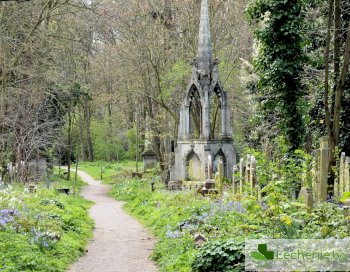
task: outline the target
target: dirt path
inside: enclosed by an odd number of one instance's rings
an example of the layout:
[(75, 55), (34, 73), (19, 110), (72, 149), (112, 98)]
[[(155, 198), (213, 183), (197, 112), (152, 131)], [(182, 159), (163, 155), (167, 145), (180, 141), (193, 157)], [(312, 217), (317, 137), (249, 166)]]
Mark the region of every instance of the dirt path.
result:
[(75, 272), (79, 271), (86, 272), (122, 272), (126, 271), (135, 272), (146, 272), (157, 271), (155, 264), (151, 262), (148, 258), (152, 251), (154, 245), (154, 241), (143, 227), (134, 219), (129, 216), (122, 210), (123, 202), (119, 202), (106, 195), (111, 187), (101, 184), (85, 173), (79, 170), (78, 174), (89, 185), (82, 188), (81, 195), (87, 199), (95, 203), (90, 210), (90, 216), (95, 220), (95, 226), (94, 237), (88, 247), (88, 252), (70, 267), (69, 272)]

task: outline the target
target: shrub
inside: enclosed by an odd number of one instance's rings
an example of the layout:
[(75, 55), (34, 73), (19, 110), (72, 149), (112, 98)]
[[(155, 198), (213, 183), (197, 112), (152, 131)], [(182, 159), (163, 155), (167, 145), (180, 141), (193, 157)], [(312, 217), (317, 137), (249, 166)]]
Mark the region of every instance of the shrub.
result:
[(242, 241), (238, 241), (233, 239), (229, 239), (225, 241), (215, 240), (207, 242), (199, 251), (197, 256), (192, 265), (192, 270), (200, 272), (213, 272), (218, 271), (222, 272), (229, 271), (244, 271), (244, 256), (243, 252), (244, 244)]

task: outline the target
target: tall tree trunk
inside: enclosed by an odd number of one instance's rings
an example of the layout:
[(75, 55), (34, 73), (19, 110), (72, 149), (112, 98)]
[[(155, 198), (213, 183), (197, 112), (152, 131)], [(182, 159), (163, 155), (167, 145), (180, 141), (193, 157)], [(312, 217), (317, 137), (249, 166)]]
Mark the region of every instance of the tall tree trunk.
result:
[[(154, 126), (154, 124), (151, 124), (152, 131), (154, 132), (153, 135), (153, 142), (154, 150), (157, 155), (161, 171), (165, 170), (164, 169), (164, 159), (161, 148), (161, 140), (159, 136), (159, 133), (157, 133), (157, 129)], [(153, 102), (151, 98), (148, 98), (148, 102), (149, 116), (152, 121), (154, 121), (154, 115), (155, 117), (154, 110), (154, 106)]]
[[(327, 128), (328, 132), (330, 149), (329, 160), (329, 174), (330, 172), (329, 183), (330, 185), (334, 184), (335, 174), (333, 170), (336, 165), (335, 150), (337, 145), (337, 141), (334, 129), (335, 125), (334, 112), (335, 114), (335, 103), (336, 85), (335, 83), (332, 90), (331, 101), (331, 113), (328, 121), (326, 118), (326, 122)], [(337, 82), (338, 80), (340, 68), (340, 61), (341, 39), (341, 17), (340, 0), (334, 0), (334, 22), (333, 41), (334, 45), (333, 48), (334, 78), (334, 82)], [(332, 8), (329, 4), (329, 9), (330, 15), (332, 12)], [(328, 91), (329, 93), (329, 86)]]
[(91, 113), (90, 106), (87, 102), (86, 107), (86, 118), (85, 122), (86, 128), (86, 136), (88, 155), (88, 160), (92, 162), (93, 160), (94, 162), (94, 156), (92, 140), (91, 133), (90, 124), (91, 126)]
[(341, 13), (340, 0), (334, 0), (334, 72), (335, 82), (337, 82), (339, 76), (340, 70), (340, 60), (341, 40)]
[(72, 120), (71, 111), (71, 107), (69, 107), (68, 116), (68, 135), (67, 158), (67, 163), (68, 169), (67, 176), (67, 180), (70, 180), (71, 168), (71, 155), (72, 143), (71, 139), (72, 135), (71, 136), (72, 130)]
[(332, 128), (331, 117), (331, 109), (329, 103), (329, 59), (330, 53), (331, 35), (331, 31), (333, 15), (333, 6), (334, 0), (329, 0), (328, 20), (327, 27), (326, 47), (324, 56), (325, 64), (324, 95), (325, 118), (327, 133), (328, 137), (330, 146), (329, 163), (329, 173), (331, 173), (329, 181), (330, 186), (332, 184), (334, 179), (334, 175), (332, 166), (333, 166), (335, 162), (335, 158), (334, 154), (335, 146), (334, 136)]
[(333, 129), (334, 133), (335, 145), (338, 146), (340, 139), (340, 125), (341, 119), (340, 121), (341, 111), (341, 98), (342, 98), (345, 81), (348, 73), (349, 68), (350, 52), (350, 25), (347, 34), (347, 38), (345, 46), (344, 54), (343, 63), (340, 75), (336, 85), (335, 99), (334, 108), (334, 115), (333, 113), (334, 118)]
[(82, 161), (86, 161), (87, 159), (86, 153), (87, 154), (85, 146), (84, 128), (84, 124), (83, 119), (81, 114), (79, 117), (79, 125), (80, 143), (80, 156)]
[[(114, 136), (114, 132), (112, 118), (112, 103), (113, 102), (109, 101), (108, 106), (108, 125), (109, 138), (108, 136), (109, 146), (111, 147), (113, 146)], [(115, 159), (114, 153), (113, 151), (109, 151), (108, 157), (109, 161), (111, 161)]]
[(328, 137), (329, 137), (329, 141), (332, 142), (331, 117), (330, 118), (331, 112), (330, 114), (329, 99), (329, 57), (330, 53), (331, 33), (332, 20), (333, 8), (333, 0), (329, 0), (329, 10), (327, 28), (326, 46), (325, 51), (324, 57), (325, 61), (325, 72), (324, 89), (325, 87), (324, 96), (325, 118)]

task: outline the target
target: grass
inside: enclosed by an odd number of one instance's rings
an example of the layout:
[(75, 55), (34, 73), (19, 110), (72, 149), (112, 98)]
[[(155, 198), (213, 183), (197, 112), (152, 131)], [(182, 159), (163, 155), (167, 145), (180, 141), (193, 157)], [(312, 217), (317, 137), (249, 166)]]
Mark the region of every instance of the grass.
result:
[[(85, 249), (92, 235), (93, 227), (93, 222), (88, 215), (88, 210), (92, 203), (79, 196), (69, 195), (58, 193), (56, 189), (70, 186), (71, 182), (66, 181), (62, 175), (55, 174), (52, 178), (52, 188), (48, 189), (45, 183), (41, 183), (37, 184), (36, 192), (30, 194), (26, 186), (18, 184), (0, 189), (0, 271), (65, 271), (69, 265), (80, 256), (85, 253)], [(79, 179), (77, 184), (79, 189), (83, 184), (83, 182)]]
[[(116, 199), (126, 201), (125, 209), (147, 227), (158, 240), (152, 257), (157, 263), (161, 271), (177, 271), (181, 272), (198, 271), (240, 271), (244, 262), (244, 256), (243, 251), (244, 239), (258, 239), (264, 237), (269, 237), (273, 239), (324, 239), (332, 237), (342, 239), (350, 236), (350, 230), (348, 226), (350, 217), (344, 220), (342, 209), (331, 203), (324, 203), (315, 208), (313, 213), (309, 214), (302, 204), (288, 200), (274, 193), (275, 199), (271, 199), (265, 206), (260, 205), (254, 197), (248, 196), (238, 196), (228, 192), (218, 200), (204, 198), (194, 192), (188, 191), (173, 192), (165, 190), (164, 185), (157, 176), (147, 175), (142, 179), (123, 179), (115, 180), (111, 194)], [(194, 237), (197, 233), (203, 235), (207, 241), (201, 246), (194, 243)], [(151, 181), (157, 179), (155, 192), (151, 192)]]
[(193, 210), (202, 207), (208, 201), (189, 192), (174, 193), (165, 191), (164, 186), (159, 180), (155, 183), (156, 191), (152, 193), (150, 183), (155, 177), (148, 175), (145, 179), (141, 180), (137, 179), (130, 179), (117, 182), (113, 187), (111, 196), (119, 200), (128, 201), (124, 207), (126, 211), (138, 219), (144, 225), (148, 228), (157, 239), (156, 247), (152, 255), (152, 259), (155, 260), (162, 271), (177, 271), (182, 272), (191, 271), (191, 265), (196, 255), (197, 250), (195, 247), (191, 233), (179, 234), (175, 229), (179, 222), (186, 220), (193, 212)]
[[(136, 172), (136, 162), (132, 161), (109, 162), (97, 161), (95, 162), (81, 162), (78, 166), (79, 170), (85, 171), (95, 179), (100, 180), (104, 183), (109, 184), (113, 184), (117, 180), (130, 177), (132, 172)], [(143, 169), (143, 165), (140, 161), (138, 164), (139, 172)]]
[[(233, 195), (229, 190), (218, 200), (207, 199), (191, 191), (170, 192), (166, 190), (160, 178), (151, 174), (147, 174), (141, 179), (131, 179), (130, 175), (133, 168), (131, 163), (111, 164), (107, 167), (106, 176), (109, 183), (113, 184), (111, 194), (115, 199), (126, 201), (125, 210), (135, 217), (150, 230), (157, 239), (157, 243), (152, 257), (157, 263), (161, 271), (167, 272), (174, 271), (182, 272), (197, 271), (241, 271), (244, 263), (244, 256), (243, 251), (244, 239), (256, 239), (264, 237), (275, 239), (324, 239), (332, 237), (340, 239), (350, 237), (350, 229), (348, 225), (350, 221), (350, 217), (344, 218), (343, 212), (341, 208), (331, 203), (322, 203), (315, 208), (312, 213), (308, 213), (305, 205), (287, 197), (283, 189), (283, 183), (270, 183), (270, 191), (264, 198), (264, 204), (258, 202), (255, 197), (248, 195)], [(195, 245), (194, 236), (199, 233), (204, 236), (207, 241), (202, 245)], [(92, 175), (97, 174), (96, 170), (97, 166), (93, 164), (85, 164), (85, 170)], [(156, 190), (152, 192), (151, 183), (155, 181)]]

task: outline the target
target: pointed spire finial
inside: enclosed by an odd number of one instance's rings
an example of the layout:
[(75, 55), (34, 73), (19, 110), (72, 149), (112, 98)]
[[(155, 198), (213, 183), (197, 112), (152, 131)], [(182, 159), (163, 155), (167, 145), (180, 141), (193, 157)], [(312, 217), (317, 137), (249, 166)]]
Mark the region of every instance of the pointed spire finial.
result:
[(197, 57), (198, 69), (201, 74), (205, 75), (209, 75), (212, 62), (212, 52), (211, 37), (209, 17), (208, 0), (202, 0), (201, 5), (201, 14), (200, 25), (199, 36), (198, 53)]

